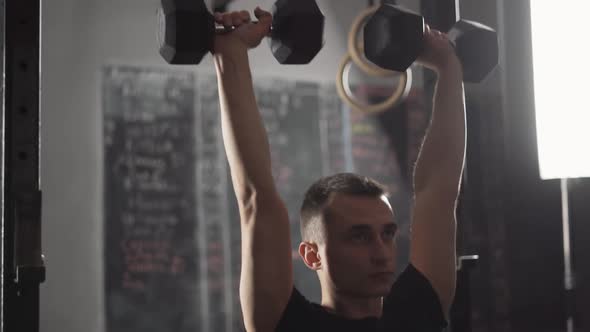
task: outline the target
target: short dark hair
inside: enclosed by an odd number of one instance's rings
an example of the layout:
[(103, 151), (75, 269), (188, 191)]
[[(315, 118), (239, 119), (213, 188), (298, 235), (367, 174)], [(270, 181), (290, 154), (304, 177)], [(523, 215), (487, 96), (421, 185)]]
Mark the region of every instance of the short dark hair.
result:
[(372, 197), (380, 197), (388, 194), (386, 187), (375, 180), (368, 177), (359, 175), (352, 173), (341, 173), (321, 178), (311, 185), (307, 191), (304, 197), (300, 212), (300, 226), (301, 236), (303, 241), (314, 241), (322, 244), (324, 240), (323, 227), (324, 218), (323, 217), (324, 209), (332, 194), (338, 193), (357, 196)]

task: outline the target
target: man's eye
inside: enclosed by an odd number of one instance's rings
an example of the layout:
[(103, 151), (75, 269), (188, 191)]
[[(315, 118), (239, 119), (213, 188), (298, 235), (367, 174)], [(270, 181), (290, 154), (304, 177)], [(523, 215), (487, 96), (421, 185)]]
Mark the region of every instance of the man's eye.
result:
[(390, 238), (394, 238), (396, 234), (396, 231), (394, 230), (388, 230), (384, 232), (386, 237)]

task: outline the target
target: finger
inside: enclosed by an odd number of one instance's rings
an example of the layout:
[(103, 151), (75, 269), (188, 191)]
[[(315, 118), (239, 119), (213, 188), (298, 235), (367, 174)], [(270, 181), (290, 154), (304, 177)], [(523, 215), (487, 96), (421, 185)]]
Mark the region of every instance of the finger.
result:
[(250, 13), (248, 11), (242, 10), (244, 11), (240, 11), (240, 13), (241, 17), (244, 22), (250, 22), (251, 20)]
[(234, 26), (238, 26), (242, 24), (243, 23), (242, 14), (241, 16), (240, 12), (232, 12), (230, 16), (231, 16), (232, 22), (232, 23)]
[(232, 18), (230, 14), (224, 13), (222, 17), (222, 24), (226, 27), (231, 27), (232, 25)]
[(223, 24), (223, 15), (221, 13), (217, 12), (214, 13), (214, 18), (215, 22), (219, 24)]
[(253, 11), (255, 15), (258, 20), (258, 25), (257, 23), (255, 28), (256, 28), (260, 34), (266, 34), (270, 31), (272, 22), (272, 17), (271, 13), (268, 12), (263, 10), (259, 7), (255, 7), (257, 8)]
[(438, 30), (430, 28), (430, 30), (425, 34), (436, 40), (444, 39), (442, 33)]
[(263, 10), (259, 7), (256, 7), (254, 13), (256, 17), (259, 21), (264, 21), (262, 20), (268, 21), (272, 19), (272, 16), (270, 12)]

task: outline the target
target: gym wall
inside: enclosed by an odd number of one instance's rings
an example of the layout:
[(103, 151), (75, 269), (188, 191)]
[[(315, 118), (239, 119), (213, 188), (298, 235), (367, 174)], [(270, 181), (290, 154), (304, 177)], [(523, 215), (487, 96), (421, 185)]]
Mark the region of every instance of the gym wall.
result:
[[(42, 39), (42, 69), (42, 187), (44, 195), (43, 208), (43, 245), (47, 268), (47, 281), (41, 285), (41, 331), (82, 332), (105, 332), (105, 314), (103, 240), (104, 215), (103, 210), (103, 114), (101, 106), (101, 70), (105, 64), (126, 64), (150, 67), (168, 68), (157, 52), (155, 11), (159, 1), (129, 0), (124, 1), (104, 0), (56, 0), (43, 2)], [(340, 60), (346, 51), (346, 37), (353, 19), (366, 5), (366, 1), (344, 0), (319, 0), (318, 4), (326, 17), (325, 47), (309, 66), (280, 66), (269, 51), (264, 45), (249, 53), (255, 79), (269, 77), (322, 82), (334, 82)], [(274, 1), (239, 0), (233, 6), (252, 10), (257, 5), (269, 9)], [(214, 73), (210, 56), (195, 71), (210, 74)], [(409, 8), (417, 10), (418, 1), (399, 1)]]

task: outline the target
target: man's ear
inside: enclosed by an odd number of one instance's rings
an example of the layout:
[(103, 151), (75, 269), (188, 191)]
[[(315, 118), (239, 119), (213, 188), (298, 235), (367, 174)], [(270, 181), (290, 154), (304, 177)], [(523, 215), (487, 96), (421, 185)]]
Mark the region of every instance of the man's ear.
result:
[(315, 271), (322, 269), (321, 259), (318, 246), (316, 243), (308, 242), (301, 242), (299, 246), (299, 254), (306, 266), (311, 269)]

